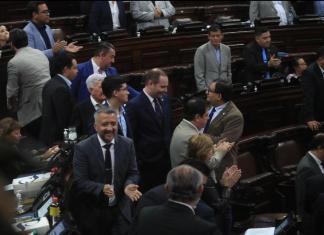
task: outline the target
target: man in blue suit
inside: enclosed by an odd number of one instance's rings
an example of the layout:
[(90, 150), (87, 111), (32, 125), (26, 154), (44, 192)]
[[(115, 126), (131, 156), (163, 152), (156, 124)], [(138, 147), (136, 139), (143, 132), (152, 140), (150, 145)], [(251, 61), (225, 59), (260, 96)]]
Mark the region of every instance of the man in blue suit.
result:
[(48, 58), (52, 58), (56, 54), (63, 50), (69, 52), (74, 53), (79, 51), (83, 46), (76, 46), (74, 42), (67, 45), (65, 41), (60, 41), (54, 42), (53, 30), (48, 25), (50, 18), (50, 12), (45, 2), (43, 1), (30, 1), (27, 6), (28, 13), (32, 19), (24, 28), (28, 36), (28, 46), (37, 49), (41, 50)]
[(142, 92), (136, 97), (127, 103), (126, 110), (133, 132), (133, 138), (135, 145), (136, 153), (138, 160), (142, 183), (142, 191), (146, 191), (151, 188), (165, 182), (165, 178), (170, 168), (169, 148), (171, 135), (170, 130), (170, 125), (171, 121), (170, 116), (170, 109), (168, 97), (166, 95), (168, 84), (168, 76), (160, 69), (156, 68), (147, 72), (144, 78), (145, 82), (145, 86)]
[(118, 127), (117, 115), (115, 111), (111, 109), (100, 109), (94, 114), (95, 124), (95, 128), (97, 133), (82, 141), (75, 146), (73, 161), (74, 185), (74, 191), (79, 202), (77, 207), (75, 207), (74, 215), (78, 226), (82, 234), (94, 234), (98, 235), (105, 234), (127, 234), (127, 225), (126, 221), (130, 222), (130, 201), (137, 201), (141, 196), (137, 183), (138, 179), (138, 173), (134, 147), (132, 139), (117, 135)]
[[(74, 80), (72, 84), (72, 93), (78, 103), (89, 97), (89, 92), (86, 85), (86, 81), (89, 76), (95, 73), (104, 75), (109, 76), (114, 76), (118, 74), (117, 69), (111, 66), (114, 62), (116, 53), (115, 51), (115, 47), (111, 44), (107, 42), (101, 42), (97, 47), (95, 51), (94, 56), (89, 60), (84, 63), (78, 64), (78, 76)], [(129, 86), (130, 98), (134, 97), (139, 94), (136, 90)]]

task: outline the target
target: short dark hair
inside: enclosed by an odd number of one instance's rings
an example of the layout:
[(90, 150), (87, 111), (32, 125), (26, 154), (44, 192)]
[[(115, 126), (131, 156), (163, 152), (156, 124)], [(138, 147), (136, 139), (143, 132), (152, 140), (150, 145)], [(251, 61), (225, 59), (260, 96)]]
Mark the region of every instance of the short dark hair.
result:
[(188, 101), (187, 102), (184, 107), (184, 118), (190, 121), (192, 121), (195, 117), (196, 115), (203, 116), (205, 113), (207, 108), (207, 104), (206, 100), (203, 99), (198, 97), (193, 97), (195, 98), (192, 98)]
[(208, 35), (210, 32), (218, 32), (218, 31), (222, 32), (221, 27), (219, 24), (214, 24), (210, 26), (207, 31), (208, 31)]
[(148, 81), (152, 81), (154, 85), (155, 84), (159, 83), (160, 76), (167, 76), (165, 72), (161, 69), (157, 68), (154, 68), (148, 71), (144, 74), (144, 82), (146, 85)]
[(110, 76), (105, 78), (102, 83), (102, 89), (103, 93), (108, 99), (112, 97), (115, 90), (119, 90), (122, 86), (122, 84), (127, 83), (127, 80), (118, 75), (114, 76)]
[(232, 85), (228, 85), (222, 82), (216, 82), (215, 90), (214, 92), (218, 94), (221, 94), (222, 96), (222, 100), (225, 102), (230, 101), (232, 98)]
[(180, 163), (181, 164), (185, 164), (190, 166), (200, 171), (204, 176), (209, 177), (210, 173), (211, 173), (211, 169), (208, 167), (206, 163), (200, 160), (196, 159), (187, 159)]
[(316, 59), (323, 58), (324, 58), (324, 46), (319, 47), (316, 51)]
[(291, 66), (294, 67), (298, 67), (299, 66), (299, 62), (298, 62), (300, 59), (304, 59), (301, 57), (294, 57), (291, 62)]
[(324, 133), (319, 133), (315, 135), (311, 141), (310, 146), (309, 145), (310, 149), (310, 150), (323, 149), (324, 149)]
[(31, 19), (32, 17), (34, 12), (36, 13), (40, 13), (37, 11), (39, 10), (38, 7), (39, 5), (46, 4), (46, 2), (44, 1), (29, 1), (26, 7), (28, 14), (30, 17)]
[(69, 68), (70, 69), (72, 67), (73, 63), (73, 59), (75, 59), (71, 54), (67, 53), (60, 53), (57, 55), (55, 55), (52, 61), (53, 70), (54, 74), (62, 73), (65, 67)]
[(28, 46), (28, 38), (27, 34), (23, 29), (15, 28), (11, 30), (9, 35), (10, 39), (10, 40), (12, 44), (15, 48), (20, 49), (20, 48)]
[(266, 27), (256, 27), (255, 30), (255, 35), (256, 37), (259, 36), (264, 33), (268, 32), (270, 30)]
[(101, 54), (105, 54), (111, 51), (112, 50), (113, 50), (116, 48), (113, 46), (114, 45), (108, 42), (101, 42), (97, 47), (96, 45), (96, 49), (94, 53), (94, 56), (99, 56)]

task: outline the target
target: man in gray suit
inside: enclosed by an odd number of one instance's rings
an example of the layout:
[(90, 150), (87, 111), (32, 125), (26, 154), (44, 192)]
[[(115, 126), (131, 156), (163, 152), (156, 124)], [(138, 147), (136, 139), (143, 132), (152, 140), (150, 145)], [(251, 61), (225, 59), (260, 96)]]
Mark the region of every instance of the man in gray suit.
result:
[(170, 149), (171, 167), (173, 168), (179, 165), (185, 159), (187, 155), (187, 151), (188, 141), (193, 135), (199, 134), (199, 130), (204, 127), (208, 119), (208, 113), (207, 102), (200, 98), (191, 98), (186, 104), (184, 108), (184, 117), (180, 123), (175, 129), (171, 140)]
[(319, 133), (313, 137), (310, 147), (310, 151), (302, 158), (297, 167), (297, 173), (295, 182), (296, 186), (296, 194), (297, 212), (301, 217), (304, 231), (310, 231), (311, 227), (311, 216), (306, 212), (304, 207), (305, 205), (305, 198), (306, 182), (310, 177), (318, 175), (324, 174), (324, 169), (323, 165), (324, 157), (324, 133)]
[(252, 25), (255, 25), (255, 20), (259, 20), (260, 18), (273, 17), (279, 17), (280, 19), (280, 24), (278, 25), (284, 25), (293, 24), (293, 20), (296, 16), (296, 14), (293, 7), (289, 1), (251, 1), (250, 4), (249, 12), (250, 20)]
[[(209, 85), (207, 92), (207, 100), (212, 106), (208, 113), (209, 118), (204, 129), (204, 132), (213, 136), (215, 143), (223, 139), (230, 142), (237, 142), (241, 136), (243, 132), (244, 122), (243, 116), (241, 112), (231, 100), (232, 92), (232, 85), (227, 85), (221, 82), (214, 82)], [(236, 163), (236, 158), (237, 150), (235, 147), (221, 160), (217, 177), (218, 179), (226, 168)]]
[(232, 84), (231, 61), (231, 51), (229, 47), (221, 43), (223, 38), (223, 33), (218, 25), (212, 25), (208, 30), (208, 37), (209, 41), (201, 46), (197, 49), (194, 58), (194, 67), (196, 83), (198, 91), (206, 90), (210, 84), (214, 81), (221, 82), (228, 84)]
[(50, 78), (49, 62), (46, 56), (38, 50), (27, 46), (28, 44), (28, 38), (26, 32), (21, 29), (14, 29), (10, 31), (10, 38), (12, 47), (15, 51), (15, 55), (8, 63), (7, 101), (8, 109), (14, 112), (17, 112), (18, 120), (23, 127), (22, 130), (25, 134), (38, 138), (38, 132), (40, 128), (42, 111), (42, 91), (45, 84)]
[(129, 138), (117, 135), (118, 127), (117, 113), (112, 109), (100, 109), (94, 114), (95, 123), (94, 125), (97, 133), (82, 141), (75, 146), (73, 162), (74, 183), (75, 189), (79, 202), (75, 211), (75, 217), (82, 234), (127, 234), (127, 227), (126, 219), (130, 220), (129, 200), (136, 201), (140, 198), (141, 194), (138, 190), (138, 173), (134, 148), (133, 141)]
[(137, 23), (137, 30), (140, 30), (150, 26), (156, 26), (160, 25), (164, 26), (165, 29), (168, 30), (170, 24), (169, 23), (169, 19), (167, 19), (175, 14), (175, 9), (172, 4), (168, 1), (131, 1), (130, 4), (130, 10), (133, 18)]

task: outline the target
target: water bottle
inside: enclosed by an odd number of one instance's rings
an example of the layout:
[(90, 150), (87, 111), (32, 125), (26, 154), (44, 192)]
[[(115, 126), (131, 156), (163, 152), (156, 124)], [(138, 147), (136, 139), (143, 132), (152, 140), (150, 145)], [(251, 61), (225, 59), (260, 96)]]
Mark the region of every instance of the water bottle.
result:
[(24, 207), (22, 201), (22, 190), (17, 190), (16, 194), (17, 206), (16, 210), (18, 214), (21, 214), (25, 212), (24, 209)]
[(76, 128), (74, 127), (69, 127), (69, 131), (68, 138), (70, 142), (75, 143), (77, 140), (77, 135)]
[(64, 143), (68, 143), (69, 141), (69, 132), (67, 128), (65, 128), (63, 133), (64, 137)]
[(49, 215), (51, 218), (51, 226), (53, 227), (59, 219), (60, 215), (60, 210), (58, 200), (58, 198), (53, 196), (52, 198), (52, 202), (49, 208)]

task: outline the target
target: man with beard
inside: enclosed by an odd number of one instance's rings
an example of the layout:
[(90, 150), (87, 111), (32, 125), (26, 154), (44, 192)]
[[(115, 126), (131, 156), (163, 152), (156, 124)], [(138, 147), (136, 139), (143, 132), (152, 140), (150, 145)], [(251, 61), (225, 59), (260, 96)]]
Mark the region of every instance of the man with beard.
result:
[(78, 227), (83, 234), (116, 234), (127, 234), (127, 223), (125, 219), (130, 219), (129, 208), (129, 200), (136, 201), (140, 198), (141, 194), (138, 190), (138, 174), (134, 146), (131, 139), (118, 135), (118, 124), (117, 115), (115, 111), (111, 109), (100, 109), (94, 114), (95, 123), (94, 125), (97, 133), (82, 141), (75, 146), (73, 162), (74, 184), (74, 189), (79, 202), (74, 212)]

